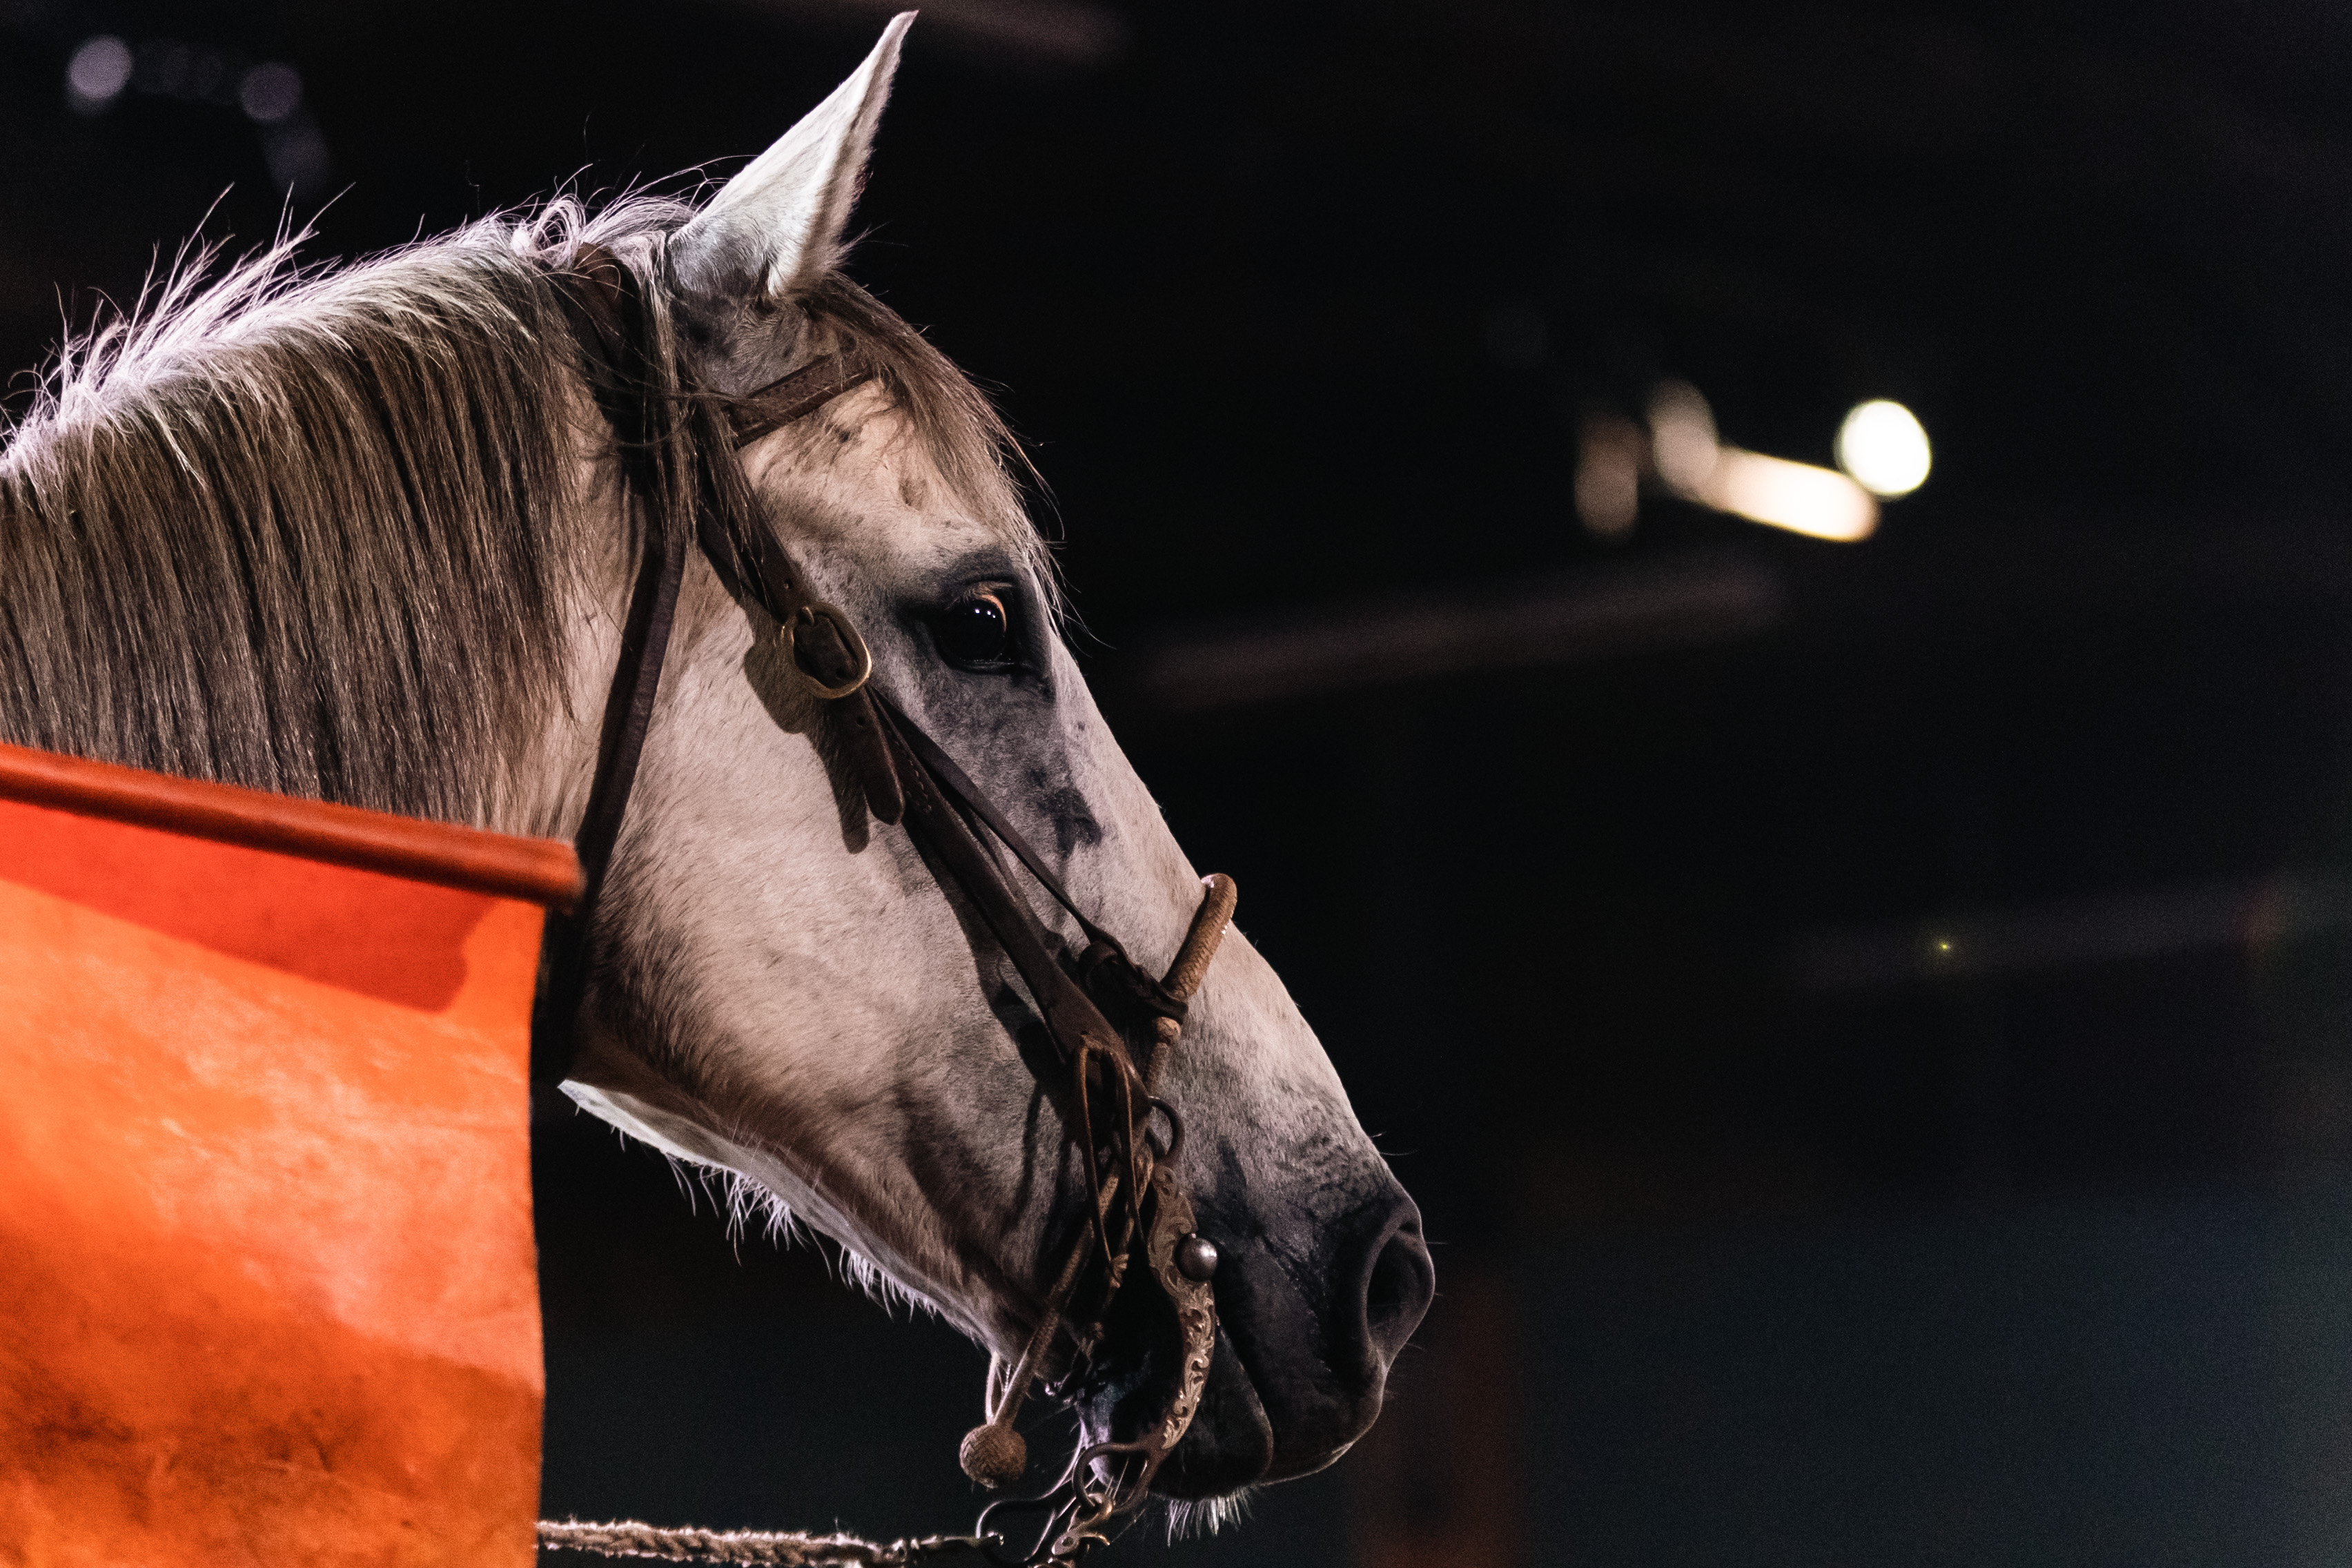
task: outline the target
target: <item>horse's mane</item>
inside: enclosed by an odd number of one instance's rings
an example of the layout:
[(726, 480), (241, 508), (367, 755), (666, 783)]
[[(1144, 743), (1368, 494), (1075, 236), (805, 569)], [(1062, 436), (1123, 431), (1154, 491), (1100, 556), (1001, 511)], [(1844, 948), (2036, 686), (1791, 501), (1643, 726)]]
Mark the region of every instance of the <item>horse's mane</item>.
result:
[[(128, 312), (68, 342), (0, 453), (0, 738), (20, 744), (414, 815), (487, 822), (506, 775), (563, 706), (564, 614), (591, 571), (625, 556), (618, 541), (580, 538), (575, 455), (586, 371), (555, 273), (588, 241), (647, 271), (688, 207), (637, 196), (593, 215), (569, 197), (345, 268), (301, 268), (289, 242), (224, 268), (184, 263)], [(945, 478), (1006, 518), (1008, 436), (983, 396), (911, 327), (838, 276), (806, 304), (812, 321), (873, 359)], [(1037, 537), (1022, 523), (1019, 549), (1037, 560)]]

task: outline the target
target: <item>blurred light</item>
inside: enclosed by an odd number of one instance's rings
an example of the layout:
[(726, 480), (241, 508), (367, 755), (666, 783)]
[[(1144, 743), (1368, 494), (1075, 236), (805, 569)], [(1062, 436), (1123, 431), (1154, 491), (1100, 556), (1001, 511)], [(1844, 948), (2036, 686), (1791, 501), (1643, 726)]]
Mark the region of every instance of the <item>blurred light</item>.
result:
[(143, 44), (138, 52), (138, 63), (133, 74), (133, 85), (142, 92), (157, 95), (185, 97), (195, 52), (183, 43), (168, 39)]
[(1704, 493), (1720, 456), (1717, 428), (1709, 405), (1694, 386), (1676, 382), (1662, 384), (1654, 395), (1650, 409), (1654, 458), (1660, 476), (1672, 489), (1690, 500), (1704, 500)]
[(1790, 954), (1793, 977), (1802, 991), (1825, 992), (1900, 985), (1921, 978), (2044, 972), (2214, 950), (2242, 949), (2325, 936), (2336, 941), (2352, 926), (2352, 879), (2315, 877), (2142, 887), (2018, 908), (1957, 912), (1925, 923), (1819, 930), (1798, 939)]
[(312, 195), (331, 177), (333, 165), (329, 147), (316, 124), (306, 115), (264, 129), (262, 140), (265, 161), (274, 183), (284, 193)]
[(238, 102), (244, 112), (257, 124), (275, 124), (289, 119), (301, 104), (303, 86), (299, 73), (291, 66), (281, 62), (264, 62), (247, 70), (238, 88)]
[(1881, 497), (1897, 497), (1916, 489), (1929, 475), (1933, 457), (1925, 430), (1914, 415), (1901, 404), (1887, 400), (1871, 400), (1859, 405), (1847, 415), (1836, 437), (1835, 454), (1839, 466), (1867, 489)]
[(1615, 539), (1629, 533), (1637, 521), (1644, 443), (1642, 430), (1629, 420), (1619, 417), (1598, 416), (1587, 419), (1582, 427), (1578, 465), (1574, 480), (1574, 500), (1578, 515), (1588, 531), (1600, 538)]
[(1757, 522), (1823, 540), (1855, 542), (1874, 533), (1878, 519), (1877, 503), (1856, 481), (1834, 471), (1720, 445), (1712, 414), (1703, 395), (1685, 383), (1666, 383), (1654, 395), (1650, 410), (1653, 458), (1661, 479), (1683, 498)]
[(1664, 550), (1632, 559), (1477, 588), (1423, 588), (1403, 598), (1385, 592), (1349, 601), (1199, 623), (1147, 637), (1128, 675), (1134, 698), (1166, 712), (1221, 710), (1385, 686), (1458, 681), (1465, 677), (1722, 645), (1766, 633), (1781, 622), (1788, 600), (1785, 581), (1772, 563), (1740, 554)]
[(88, 38), (76, 48), (68, 62), (66, 74), (69, 102), (83, 113), (100, 113), (121, 94), (129, 82), (135, 64), (131, 50), (122, 39), (107, 34)]
[(1701, 500), (1719, 510), (1768, 525), (1828, 541), (1856, 542), (1874, 532), (1879, 510), (1871, 495), (1851, 479), (1830, 469), (1728, 447), (1722, 448)]
[(189, 75), (186, 90), (189, 97), (217, 102), (223, 100), (223, 89), (228, 79), (229, 67), (227, 60), (218, 52), (205, 49), (195, 56)]

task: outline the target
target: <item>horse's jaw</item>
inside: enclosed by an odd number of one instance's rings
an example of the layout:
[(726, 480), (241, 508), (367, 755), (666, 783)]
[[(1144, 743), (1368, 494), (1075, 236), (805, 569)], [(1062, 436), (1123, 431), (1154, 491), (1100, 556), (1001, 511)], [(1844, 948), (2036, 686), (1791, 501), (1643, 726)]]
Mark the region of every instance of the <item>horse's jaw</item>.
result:
[(841, 1250), (845, 1275), (859, 1281), (880, 1301), (925, 1310), (983, 1345), (1003, 1342), (1016, 1331), (998, 1304), (1002, 1291), (943, 1288), (926, 1279), (891, 1246), (875, 1237), (789, 1158), (766, 1143), (713, 1131), (732, 1121), (656, 1072), (608, 1037), (591, 1035), (562, 1091), (583, 1110), (674, 1160), (709, 1171), (730, 1185), (734, 1200), (748, 1209), (766, 1208), (774, 1223), (771, 1232), (779, 1242), (813, 1236), (827, 1239)]

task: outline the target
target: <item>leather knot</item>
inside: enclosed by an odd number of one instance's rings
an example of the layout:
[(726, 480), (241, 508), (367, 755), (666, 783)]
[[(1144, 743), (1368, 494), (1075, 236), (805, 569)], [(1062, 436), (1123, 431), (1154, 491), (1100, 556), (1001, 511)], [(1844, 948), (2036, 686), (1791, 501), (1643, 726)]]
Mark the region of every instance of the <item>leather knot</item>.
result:
[(1077, 959), (1078, 973), (1087, 988), (1106, 1009), (1115, 1005), (1145, 1016), (1167, 1018), (1181, 1024), (1188, 1012), (1187, 1003), (1139, 967), (1117, 941), (1104, 935), (1092, 942)]

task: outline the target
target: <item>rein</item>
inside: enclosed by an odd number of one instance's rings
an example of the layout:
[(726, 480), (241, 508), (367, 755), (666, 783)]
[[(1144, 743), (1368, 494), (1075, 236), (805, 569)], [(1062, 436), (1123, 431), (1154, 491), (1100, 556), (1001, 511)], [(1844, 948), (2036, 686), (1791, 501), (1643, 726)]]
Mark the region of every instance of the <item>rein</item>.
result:
[[(986, 1421), (964, 1437), (959, 1458), (971, 1479), (994, 1490), (1015, 1483), (1027, 1470), (1026, 1444), (1012, 1424), (1063, 1327), (1072, 1332), (1074, 1368), (1089, 1358), (1136, 1258), (1174, 1308), (1180, 1340), (1174, 1395), (1136, 1440), (1081, 1447), (1045, 1493), (992, 1503), (972, 1535), (879, 1544), (836, 1535), (662, 1530), (641, 1524), (540, 1524), (541, 1545), (693, 1562), (893, 1564), (954, 1549), (978, 1549), (1006, 1568), (1077, 1563), (1135, 1507), (1197, 1414), (1217, 1335), (1214, 1246), (1194, 1233), (1194, 1211), (1173, 1169), (1184, 1126), (1158, 1089), (1185, 1016), (1234, 909), (1231, 879), (1213, 876), (1168, 974), (1155, 980), (1077, 906), (1054, 870), (942, 749), (875, 684), (872, 652), (845, 613), (816, 596), (759, 509), (737, 453), (883, 374), (853, 353), (819, 359), (740, 399), (716, 400), (686, 386), (684, 367), (656, 342), (656, 327), (635, 271), (613, 254), (588, 244), (558, 279), (591, 365), (596, 400), (617, 437), (630, 503), (638, 509), (645, 541), (599, 737), (597, 764), (576, 844), (586, 890), (571, 914), (551, 916), (533, 1031), (533, 1079), (560, 1082), (572, 1058), (572, 1025), (584, 999), (595, 917), (646, 739), (684, 571), (688, 530), (732, 596), (756, 604), (776, 626), (794, 670), (823, 712), (867, 809), (881, 824), (903, 826), (977, 913), (1023, 978), (1067, 1075), (1067, 1122), (1087, 1174), (1089, 1214), (1051, 1285), (1043, 1314), (1019, 1358), (990, 1367)], [(1073, 955), (1017, 888), (996, 846), (1002, 846), (1076, 922), (1087, 945)], [(1043, 1515), (1034, 1547), (1011, 1557), (989, 1521), (1001, 1511)], [(1140, 1068), (1115, 1016), (1150, 1032), (1153, 1047)], [(1084, 1310), (1072, 1308), (1091, 1265), (1099, 1266)]]

